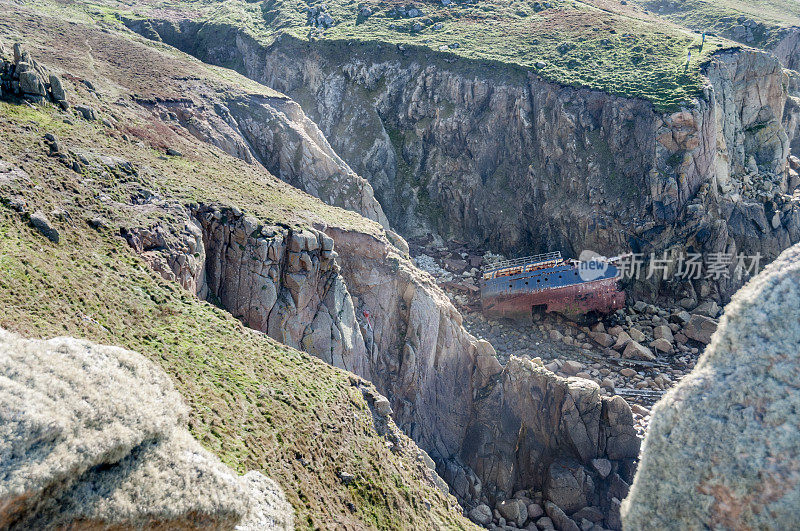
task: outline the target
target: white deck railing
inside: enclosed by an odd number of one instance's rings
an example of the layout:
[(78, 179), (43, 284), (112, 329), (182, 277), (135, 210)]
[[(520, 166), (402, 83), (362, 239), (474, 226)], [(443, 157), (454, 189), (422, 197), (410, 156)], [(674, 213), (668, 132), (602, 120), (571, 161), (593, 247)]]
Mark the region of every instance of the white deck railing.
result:
[(561, 260), (561, 253), (558, 251), (553, 252), (530, 256), (496, 262), (489, 264), (483, 268), (483, 272), (486, 273), (520, 265), (533, 264)]

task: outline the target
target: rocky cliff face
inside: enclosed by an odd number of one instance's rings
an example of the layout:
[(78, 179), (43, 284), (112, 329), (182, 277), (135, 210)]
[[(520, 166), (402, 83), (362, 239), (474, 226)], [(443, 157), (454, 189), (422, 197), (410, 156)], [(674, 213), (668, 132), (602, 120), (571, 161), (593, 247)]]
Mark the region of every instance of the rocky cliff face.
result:
[(200, 94), (208, 108), (189, 98), (170, 100), (151, 99), (138, 102), (168, 121), (175, 121), (197, 138), (218, 147), (229, 154), (251, 163), (260, 163), (277, 177), (331, 205), (355, 211), (389, 228), (389, 224), (381, 206), (375, 198), (372, 187), (367, 181), (358, 175), (335, 153), (320, 130), (304, 113), (298, 104), (277, 92), (272, 96), (241, 93), (218, 95), (207, 90)]
[[(487, 68), (461, 60), (445, 59), (430, 51), (350, 44), (346, 54), (325, 43), (300, 43), (284, 37), (266, 49), (236, 31), (205, 27), (206, 32), (225, 35), (219, 39), (196, 38), (198, 25), (187, 21), (179, 24), (152, 23), (149, 27), (163, 39), (209, 62), (235, 67), (253, 79), (287, 93), (301, 104), (345, 161), (370, 181), (392, 224), (408, 235), (434, 228), (442, 234), (472, 241), (506, 253), (560, 249), (574, 255), (587, 248), (610, 254), (622, 252), (761, 251), (769, 260), (800, 237), (797, 207), (783, 195), (791, 192), (787, 178), (788, 136), (783, 124), (794, 120), (796, 105), (785, 108), (788, 90), (781, 65), (767, 54), (752, 51), (718, 54), (706, 69), (709, 85), (702, 100), (674, 114), (659, 114), (646, 102), (546, 82), (531, 73), (497, 65)], [(714, 286), (686, 285), (642, 286), (651, 295), (663, 286), (670, 292), (712, 291), (724, 299), (734, 288), (730, 283)]]
[[(628, 404), (600, 396), (598, 387), (579, 380), (565, 380), (544, 369), (538, 361), (516, 359), (503, 369), (490, 345), (469, 335), (461, 325), (461, 316), (429, 276), (421, 272), (388, 241), (369, 234), (332, 227), (299, 231), (263, 224), (233, 208), (199, 206), (190, 212), (200, 230), (205, 265), (186, 286), (207, 286), (207, 296), (252, 327), (370, 380), (387, 396), (397, 424), (434, 458), (439, 472), (462, 503), (470, 507), (482, 502), (495, 504), (519, 491), (535, 490), (551, 492), (550, 498), (570, 514), (588, 506), (601, 508), (613, 524), (620, 494), (609, 487), (612, 471), (623, 486), (631, 481), (632, 463), (639, 451)], [(126, 228), (129, 241), (138, 241), (142, 234), (170, 234), (159, 241), (175, 243), (179, 247), (159, 250), (160, 255), (175, 256), (188, 246), (180, 243), (181, 227)], [(562, 489), (553, 486), (565, 466), (580, 477)], [(172, 278), (181, 278), (186, 260), (166, 259), (174, 268)], [(590, 463), (598, 458), (609, 464), (602, 476)]]

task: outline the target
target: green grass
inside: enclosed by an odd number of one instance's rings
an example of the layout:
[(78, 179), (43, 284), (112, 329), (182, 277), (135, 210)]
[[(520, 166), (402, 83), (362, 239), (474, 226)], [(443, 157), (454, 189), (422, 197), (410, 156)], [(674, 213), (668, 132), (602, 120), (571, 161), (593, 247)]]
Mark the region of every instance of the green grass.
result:
[[(160, 278), (120, 238), (115, 227), (174, 222), (163, 211), (138, 209), (127, 203), (131, 191), (146, 185), (176, 203), (222, 200), (269, 220), (303, 224), (316, 216), (347, 224), (348, 215), (301, 193), (256, 170), (200, 145), (191, 157), (163, 157), (156, 149), (123, 140), (102, 125), (80, 121), (68, 125), (56, 109), (0, 103), (0, 159), (24, 170), (30, 179), (0, 182), (0, 327), (31, 337), (73, 336), (133, 349), (160, 364), (171, 377), (191, 409), (190, 430), (199, 441), (237, 471), (261, 470), (281, 483), (297, 513), (298, 529), (314, 529), (338, 523), (349, 528), (370, 527), (401, 530), (404, 526), (458, 528), (468, 525), (449, 505), (450, 501), (426, 481), (412, 442), (403, 436), (400, 455), (388, 450), (385, 439), (376, 432), (369, 409), (359, 389), (352, 386), (348, 374), (245, 327), (227, 313)], [(136, 176), (88, 171), (78, 174), (48, 155), (40, 139), (47, 132), (58, 134), (63, 145), (122, 157), (151, 169)], [(53, 220), (62, 237), (56, 246), (30, 227), (25, 218), (7, 206), (11, 197), (22, 198), (30, 211), (65, 209), (70, 220)], [(97, 215), (107, 216), (113, 228), (96, 231), (86, 221)], [(336, 476), (340, 469), (357, 476), (353, 486), (344, 486)]]
[(783, 35), (783, 30), (791, 26), (800, 26), (800, 3), (793, 0), (761, 0), (757, 1), (735, 0), (684, 0), (667, 2), (663, 0), (632, 0), (638, 4), (663, 17), (699, 32), (705, 31), (729, 38), (734, 38), (733, 28), (739, 24), (738, 20), (741, 16), (762, 24), (765, 28), (753, 32), (754, 40), (750, 45), (768, 48), (776, 44)]
[[(30, 337), (73, 336), (134, 349), (165, 368), (191, 409), (190, 429), (202, 444), (239, 472), (258, 469), (280, 482), (296, 511), (298, 529), (342, 528), (469, 528), (469, 523), (426, 478), (424, 465), (416, 460), (417, 447), (403, 435), (400, 454), (388, 450), (386, 438), (377, 433), (362, 392), (351, 384), (349, 375), (247, 328), (221, 309), (200, 300), (151, 271), (119, 235), (119, 228), (163, 224), (180, 231), (184, 224), (163, 204), (219, 203), (237, 207), (264, 222), (299, 227), (320, 223), (382, 236), (380, 226), (352, 212), (331, 207), (275, 178), (258, 165), (249, 165), (195, 139), (174, 123), (163, 121), (137, 101), (185, 96), (195, 84), (225, 100), (248, 93), (282, 97), (238, 75), (205, 66), (167, 47), (127, 34), (107, 33), (92, 25), (70, 24), (71, 18), (21, 10), (0, 15), (0, 38), (5, 42), (22, 37), (35, 59), (96, 83), (101, 97), (93, 97), (81, 83), (68, 82), (70, 102), (93, 105), (104, 121), (89, 122), (54, 107), (0, 102), (0, 160), (24, 171), (28, 178), (13, 180), (0, 178), (0, 326)], [(49, 132), (57, 135), (63, 151), (124, 158), (138, 170), (133, 174), (101, 166), (86, 166), (78, 173), (49, 154), (42, 137)], [(9, 207), (12, 198), (24, 200), (28, 212), (45, 211), (59, 230), (62, 240), (56, 246), (30, 227), (26, 218)], [(130, 200), (143, 188), (156, 193), (165, 202), (141, 207)], [(110, 227), (97, 231), (86, 223), (98, 215), (107, 218)], [(341, 469), (356, 476), (355, 484), (345, 487), (336, 475)], [(179, 148), (183, 157), (165, 156), (165, 146)], [(70, 219), (59, 219), (50, 213), (57, 209), (67, 212)]]
[[(134, 349), (160, 364), (173, 380), (191, 409), (190, 428), (195, 437), (236, 471), (261, 470), (280, 482), (296, 510), (299, 529), (323, 527), (333, 521), (353, 525), (357, 522), (386, 529), (401, 529), (403, 520), (424, 527), (430, 518), (444, 526), (461, 527), (457, 514), (448, 509), (446, 499), (425, 482), (412, 460), (389, 452), (382, 437), (375, 432), (369, 410), (358, 388), (351, 387), (347, 375), (316, 359), (276, 343), (264, 335), (248, 329), (222, 311), (187, 294), (176, 285), (158, 279), (120, 240), (79, 227), (62, 230), (63, 242), (56, 247), (26, 226), (16, 214), (0, 205), (0, 326), (32, 337), (73, 336)], [(355, 474), (359, 480), (354, 487), (343, 487), (336, 476), (338, 469)], [(423, 500), (432, 503), (431, 511), (422, 510)], [(353, 513), (346, 507), (348, 502), (355, 506)]]
[[(179, 19), (192, 9), (192, 19), (212, 27), (237, 28), (265, 45), (270, 45), (282, 34), (302, 40), (331, 42), (346, 54), (348, 43), (387, 43), (437, 51), (444, 57), (460, 57), (489, 67), (507, 65), (533, 71), (546, 79), (566, 85), (592, 88), (623, 96), (645, 98), (661, 110), (672, 110), (698, 97), (703, 83), (700, 68), (712, 53), (730, 46), (730, 41), (710, 38), (701, 50), (699, 36), (667, 22), (654, 20), (638, 10), (609, 10), (601, 0), (575, 2), (553, 1), (554, 8), (542, 8), (543, 2), (512, 0), (483, 0), (478, 3), (455, 3), (447, 7), (438, 2), (408, 2), (377, 0), (334, 0), (325, 2), (336, 25), (324, 31), (309, 27), (304, 9), (316, 3), (299, 0), (268, 0), (250, 3), (237, 0), (209, 3), (156, 2), (124, 10), (125, 16), (158, 19)], [(425, 14), (416, 18), (401, 18), (395, 14), (395, 8), (406, 5), (421, 8)], [(368, 19), (357, 15), (360, 5), (370, 6), (374, 13)], [(425, 20), (424, 28), (416, 32), (412, 24)], [(434, 23), (442, 23), (442, 29), (434, 30)], [(689, 50), (693, 59), (687, 64)]]

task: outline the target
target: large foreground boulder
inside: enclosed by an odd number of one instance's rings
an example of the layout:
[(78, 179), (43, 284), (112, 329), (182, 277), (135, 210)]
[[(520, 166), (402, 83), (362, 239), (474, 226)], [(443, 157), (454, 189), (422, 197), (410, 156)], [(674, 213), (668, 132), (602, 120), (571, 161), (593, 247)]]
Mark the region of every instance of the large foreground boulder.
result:
[(139, 354), (116, 347), (100, 346), (70, 338), (58, 338), (47, 341), (25, 340), (0, 329), (0, 529), (103, 528), (202, 528), (283, 529), (292, 528), (292, 511), (276, 484), (256, 471), (241, 478), (195, 441), (186, 429), (187, 410), (165, 372)]
[(717, 331), (694, 371), (655, 406), (638, 471), (629, 496), (624, 500), (622, 510), (625, 529), (795, 529), (800, 521), (800, 335), (800, 245), (794, 245), (739, 291), (728, 306)]

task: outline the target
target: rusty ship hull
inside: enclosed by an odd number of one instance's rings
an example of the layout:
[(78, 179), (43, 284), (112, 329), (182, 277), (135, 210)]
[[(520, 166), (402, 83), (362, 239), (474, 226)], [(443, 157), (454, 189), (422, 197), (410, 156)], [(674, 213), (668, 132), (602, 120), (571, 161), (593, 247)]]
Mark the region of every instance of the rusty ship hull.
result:
[[(602, 270), (587, 275), (580, 270), (580, 264), (574, 261), (562, 260), (557, 252), (532, 258), (529, 262), (506, 263), (485, 272), (481, 282), (481, 299), (483, 312), (488, 316), (515, 318), (529, 317), (537, 313), (556, 312), (569, 317), (578, 317), (593, 313), (604, 314), (624, 307), (626, 294), (618, 288), (619, 271), (613, 264), (604, 264)], [(542, 257), (550, 258), (541, 262)]]

